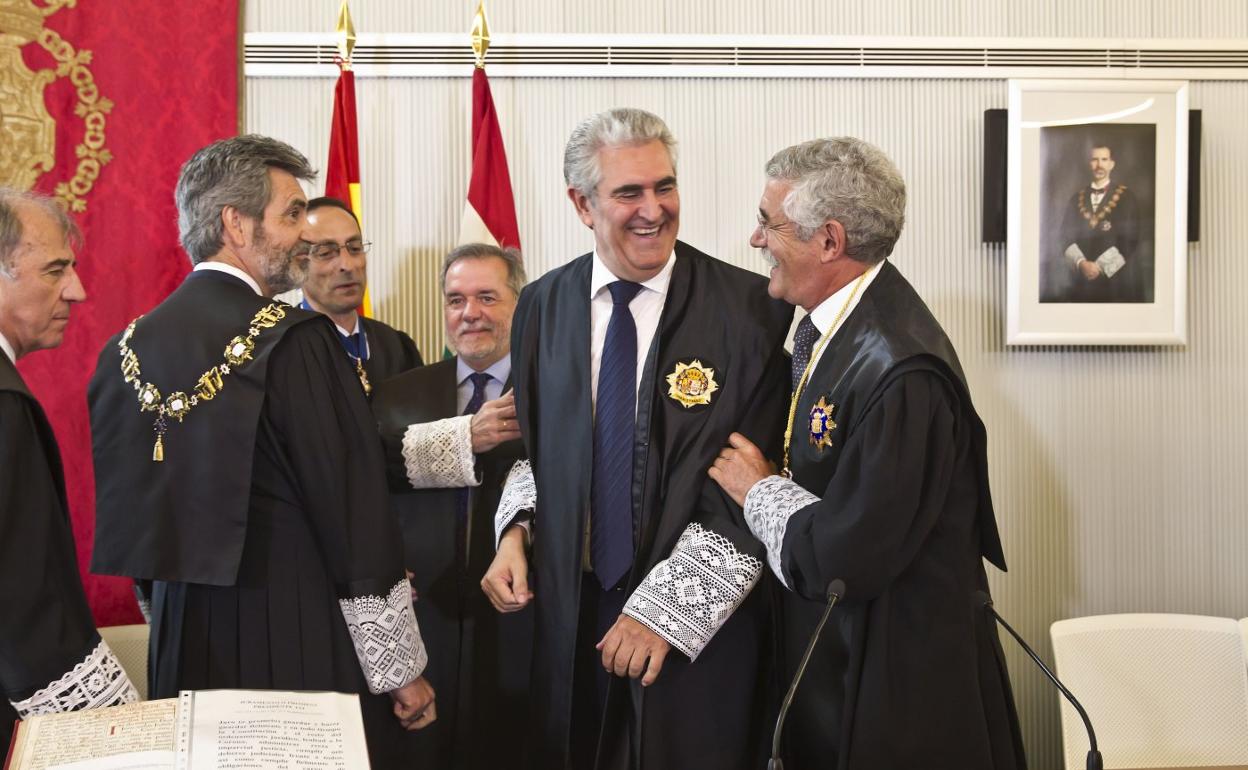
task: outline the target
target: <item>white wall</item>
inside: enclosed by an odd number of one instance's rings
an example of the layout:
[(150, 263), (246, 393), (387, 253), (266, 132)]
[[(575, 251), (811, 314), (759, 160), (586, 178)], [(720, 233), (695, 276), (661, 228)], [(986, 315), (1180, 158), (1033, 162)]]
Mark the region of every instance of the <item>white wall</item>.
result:
[[(762, 269), (746, 243), (762, 183), (761, 164), (777, 148), (819, 135), (854, 134), (880, 144), (894, 159), (910, 183), (909, 219), (894, 260), (926, 299), (958, 347), (989, 435), (992, 484), (1011, 572), (992, 578), (998, 609), (1050, 659), (1047, 626), (1058, 618), (1110, 612), (1165, 611), (1242, 617), (1248, 614), (1248, 518), (1241, 513), (1248, 496), (1244, 435), (1248, 425), (1246, 278), (1248, 143), (1248, 82), (1193, 82), (1191, 107), (1203, 110), (1202, 238), (1189, 255), (1189, 345), (1183, 349), (1004, 348), (1004, 248), (979, 243), (983, 109), (1007, 106), (1004, 80), (493, 78), (492, 83), (508, 153), (527, 265), (534, 276), (588, 249), (592, 241), (564, 198), (559, 161), (571, 126), (592, 111), (619, 105), (643, 106), (664, 116), (681, 142), (682, 238), (736, 264)], [(875, 0), (869, 3), (648, 0), (639, 2), (495, 1), (489, 7), (494, 32), (703, 32), (779, 34), (1192, 37), (1248, 37), (1248, 5), (1237, 1), (1168, 3), (1131, 1)], [(470, 84), (465, 78), (363, 78), (358, 81), (366, 229), (376, 246), (369, 263), (375, 306), (381, 319), (412, 332), (427, 356), (442, 346), (436, 284), (437, 261), (455, 242), (467, 181)], [(332, 79), (251, 79), (247, 80), (247, 128), (287, 139), (322, 164), (327, 149)], [(1021, 654), (1007, 647), (1033, 768), (1061, 767), (1057, 698)], [(358, 0), (352, 4), (358, 32), (444, 32), (465, 30), (476, 4)], [(315, 16), (303, 0), (265, 0), (248, 4), (247, 31), (325, 31), (332, 28), (336, 0)]]

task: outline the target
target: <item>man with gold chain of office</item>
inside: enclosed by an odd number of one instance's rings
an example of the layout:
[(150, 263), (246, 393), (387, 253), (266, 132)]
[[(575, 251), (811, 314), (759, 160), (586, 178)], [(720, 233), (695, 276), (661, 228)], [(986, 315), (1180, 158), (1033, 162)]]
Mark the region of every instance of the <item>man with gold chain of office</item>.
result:
[(175, 697), (180, 689), (249, 688), (359, 692), (372, 767), (405, 767), (402, 730), (422, 727), (435, 719), (432, 690), (421, 675), (428, 659), (411, 606), (398, 527), (390, 511), (380, 439), (359, 380), (328, 318), (270, 299), (296, 283), (311, 246), (306, 234), (306, 198), (298, 182), (314, 175), (303, 155), (277, 140), (251, 135), (222, 140), (198, 151), (182, 168), (176, 192), (181, 240), (195, 267), (177, 291), (105, 345), (89, 390), (97, 490), (97, 522), (92, 571), (153, 581), (149, 687), (152, 698)]

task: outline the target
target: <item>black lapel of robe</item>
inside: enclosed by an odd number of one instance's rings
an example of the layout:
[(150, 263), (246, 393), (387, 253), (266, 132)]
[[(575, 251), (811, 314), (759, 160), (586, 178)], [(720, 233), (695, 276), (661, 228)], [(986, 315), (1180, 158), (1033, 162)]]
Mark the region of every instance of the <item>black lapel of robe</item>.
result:
[[(530, 298), (522, 295), (515, 328), (522, 333), (513, 337), (513, 375), (517, 396), (518, 414), (529, 455), (541, 464), (534, 468), (539, 486), (541, 527), (553, 527), (558, 534), (535, 539), (536, 556), (552, 564), (569, 586), (579, 586), (585, 516), (589, 504), (592, 469), (593, 424), (590, 347), (590, 285), (593, 254), (586, 254), (551, 276), (551, 284), (535, 288)], [(539, 401), (549, 411), (542, 413), (537, 409)], [(543, 478), (552, 482), (543, 486)]]

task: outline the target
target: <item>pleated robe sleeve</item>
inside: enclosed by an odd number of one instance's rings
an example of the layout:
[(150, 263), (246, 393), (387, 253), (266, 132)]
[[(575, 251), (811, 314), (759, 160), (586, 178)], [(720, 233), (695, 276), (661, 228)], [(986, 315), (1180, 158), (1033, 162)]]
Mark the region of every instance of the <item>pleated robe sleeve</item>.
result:
[[(120, 664), (96, 631), (80, 579), (73, 538), (57, 477), (50, 468), (31, 400), (14, 392), (0, 391), (0, 618), (0, 687), (20, 717), (115, 705), (139, 699)], [(0, 735), (7, 735), (8, 725), (2, 726)]]
[[(292, 329), (271, 357), (265, 414), (283, 456), (271, 459), (290, 474), (330, 574), (336, 585), (340, 606), (371, 692), (388, 692), (411, 682), (423, 672), (428, 659), (411, 604), (410, 591), (403, 567), (402, 540), (397, 521), (390, 512), (383, 453), (377, 427), (356, 373), (351, 369), (330, 325), (319, 321), (304, 323)], [(258, 441), (258, 451), (268, 443)]]
[(934, 526), (938, 526), (950, 493), (959, 446), (953, 396), (946, 380), (933, 372), (918, 370), (899, 376), (884, 386), (845, 442), (834, 473), (820, 497), (777, 475), (756, 483), (745, 500), (745, 514), (752, 531), (766, 547), (768, 563), (787, 587), (810, 600), (823, 602), (828, 584), (838, 577), (847, 583), (846, 595), (859, 602), (877, 598), (916, 557)]
[[(704, 467), (697, 471), (700, 488), (693, 515), (668, 556), (655, 565), (637, 587), (625, 605), (624, 613), (652, 630), (694, 661), (755, 587), (764, 567), (764, 548), (750, 532), (741, 509), (705, 473), (727, 439), (727, 435), (710, 447)], [(744, 399), (731, 427), (761, 448), (765, 456), (777, 459), (782, 449), (782, 422), (788, 399), (788, 358), (778, 346), (755, 381), (755, 391)]]

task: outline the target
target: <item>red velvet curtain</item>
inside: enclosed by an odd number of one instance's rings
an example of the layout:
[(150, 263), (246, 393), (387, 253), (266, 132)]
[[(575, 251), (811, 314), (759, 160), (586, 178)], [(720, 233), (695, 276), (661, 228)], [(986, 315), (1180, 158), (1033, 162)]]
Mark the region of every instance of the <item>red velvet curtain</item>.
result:
[[(37, 113), (40, 99), (54, 123), (54, 149), (33, 187), (66, 200), (83, 231), (86, 245), (79, 251), (79, 271), (89, 298), (74, 309), (64, 343), (58, 349), (34, 353), (19, 362), (22, 374), (48, 414), (57, 435), (64, 463), (79, 562), (91, 607), (100, 626), (141, 621), (128, 580), (87, 574), (94, 531), (94, 484), (85, 389), (105, 341), (135, 317), (154, 306), (178, 285), (191, 266), (178, 241), (173, 192), (180, 166), (197, 148), (237, 132), (239, 89), (239, 0), (199, 0), (195, 2), (79, 0), (74, 7), (65, 7), (62, 0), (36, 0), (29, 5), (43, 18), (30, 17), (23, 24), (21, 55), (35, 82), (24, 86), (33, 98), (34, 125), (48, 121)], [(37, 157), (48, 148), (48, 140), (35, 138), (17, 147), (16, 151)]]

